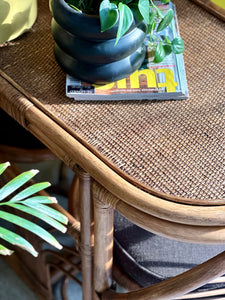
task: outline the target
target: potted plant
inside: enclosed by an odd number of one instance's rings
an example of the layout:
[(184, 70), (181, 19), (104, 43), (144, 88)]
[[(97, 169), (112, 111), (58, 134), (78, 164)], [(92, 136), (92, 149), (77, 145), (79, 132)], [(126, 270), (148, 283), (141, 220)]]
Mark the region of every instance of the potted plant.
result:
[[(156, 4), (158, 3), (165, 4), (170, 0), (162, 0), (155, 2), (152, 0), (117, 0), (113, 1), (107, 0), (50, 0), (50, 8), (53, 17), (52, 22), (52, 30), (55, 41), (55, 46), (54, 50), (56, 59), (64, 71), (71, 75), (84, 81), (99, 84), (103, 84), (119, 80), (128, 76), (140, 67), (145, 57), (146, 49), (144, 42), (147, 33), (153, 36), (153, 32), (162, 30), (169, 25), (174, 16), (172, 8), (165, 16), (161, 11)], [(160, 62), (168, 54), (172, 52), (179, 53), (183, 52), (184, 48), (183, 40), (179, 38), (171, 42), (166, 36), (163, 42), (153, 38), (151, 44), (155, 53), (154, 62)]]
[[(30, 170), (19, 175), (4, 185), (0, 189), (0, 220), (6, 221), (6, 225), (11, 223), (27, 230), (33, 233), (60, 250), (62, 247), (54, 237), (47, 231), (39, 225), (16, 214), (16, 211), (19, 211), (42, 220), (51, 226), (64, 233), (66, 232), (66, 225), (68, 221), (66, 216), (54, 209), (48, 206), (49, 204), (57, 202), (55, 198), (37, 195), (38, 192), (46, 188), (50, 185), (48, 182), (37, 183), (21, 189), (27, 182), (37, 174), (38, 170)], [(5, 255), (10, 255), (14, 252), (8, 248), (8, 244), (11, 244), (27, 251), (37, 258), (38, 253), (32, 245), (25, 239), (13, 230), (1, 223), (0, 226), (0, 239), (5, 242), (0, 242), (0, 254)], [(10, 164), (8, 162), (0, 164), (0, 176)], [(4, 210), (4, 208), (10, 208), (14, 210), (14, 212)]]
[(0, 0), (0, 44), (9, 41), (13, 40), (26, 31), (31, 28), (35, 21), (37, 16), (37, 0), (25, 0), (27, 1), (21, 0)]

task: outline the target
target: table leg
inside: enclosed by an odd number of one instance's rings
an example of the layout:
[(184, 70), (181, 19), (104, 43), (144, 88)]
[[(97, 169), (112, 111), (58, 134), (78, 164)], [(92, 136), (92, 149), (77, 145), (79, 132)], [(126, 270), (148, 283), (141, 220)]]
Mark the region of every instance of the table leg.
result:
[(94, 217), (95, 224), (94, 229), (94, 234), (95, 238), (94, 243), (94, 288), (96, 292), (100, 293), (110, 288), (112, 284), (112, 275), (113, 253), (113, 209), (110, 205), (103, 202), (104, 194), (99, 192), (104, 190), (102, 189), (98, 189), (98, 192), (95, 188), (96, 182), (93, 186)]
[(79, 168), (78, 170), (79, 182), (79, 198), (80, 212), (81, 234), (81, 241), (80, 246), (82, 265), (82, 282), (83, 300), (88, 300), (92, 299), (92, 291), (93, 293), (92, 284), (92, 233), (93, 221), (92, 223), (93, 217), (92, 208), (91, 185), (91, 178), (88, 173)]

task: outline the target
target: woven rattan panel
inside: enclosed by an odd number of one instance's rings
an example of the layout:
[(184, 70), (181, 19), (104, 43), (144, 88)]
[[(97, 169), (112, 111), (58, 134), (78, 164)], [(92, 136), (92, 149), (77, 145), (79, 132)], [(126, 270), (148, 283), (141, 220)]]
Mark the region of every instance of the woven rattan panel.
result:
[(225, 26), (223, 22), (188, 0), (178, 0), (174, 1), (177, 7), (180, 32), (185, 41), (186, 49), (184, 56), (190, 96), (189, 100), (173, 101), (80, 102), (65, 97), (65, 75), (57, 65), (53, 55), (53, 41), (50, 30), (50, 24), (51, 18), (48, 7), (48, 1), (40, 0), (38, 20), (32, 30), (8, 45), (0, 48), (0, 68), (15, 81), (35, 97), (57, 118), (66, 126), (73, 130), (74, 134), (84, 141), (115, 169), (125, 176), (129, 176), (135, 184), (143, 185), (147, 189), (158, 191), (181, 197), (204, 199), (225, 199), (225, 178), (224, 174), (225, 134), (224, 118), (225, 94), (224, 82), (225, 60)]

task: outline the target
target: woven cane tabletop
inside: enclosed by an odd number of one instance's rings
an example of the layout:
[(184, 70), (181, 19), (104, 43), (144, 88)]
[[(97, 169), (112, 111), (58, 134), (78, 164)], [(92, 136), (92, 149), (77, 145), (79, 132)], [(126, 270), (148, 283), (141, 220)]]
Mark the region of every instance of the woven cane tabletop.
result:
[(6, 46), (0, 48), (0, 68), (18, 84), (39, 100), (44, 109), (67, 128), (92, 151), (124, 177), (146, 190), (159, 192), (178, 197), (177, 201), (181, 201), (180, 197), (197, 199), (204, 203), (205, 199), (219, 204), (225, 202), (225, 110), (225, 72), (225, 26), (223, 22), (189, 0), (174, 0), (177, 8), (179, 27), (186, 46), (184, 57), (190, 96), (189, 100), (174, 101), (79, 102), (65, 97), (65, 75), (57, 65), (53, 55), (53, 40), (50, 29), (51, 18), (47, 0), (39, 0), (39, 13), (38, 20), (32, 30)]

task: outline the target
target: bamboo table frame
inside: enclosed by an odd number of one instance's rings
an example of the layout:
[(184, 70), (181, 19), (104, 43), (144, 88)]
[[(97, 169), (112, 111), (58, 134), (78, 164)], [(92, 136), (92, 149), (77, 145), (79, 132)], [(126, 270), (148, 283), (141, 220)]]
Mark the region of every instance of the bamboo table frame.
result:
[[(98, 185), (93, 191), (97, 202), (97, 204), (102, 195), (108, 204), (103, 204), (103, 211), (107, 207), (114, 207), (135, 222), (135, 216), (138, 212), (134, 211), (137, 207), (140, 215), (139, 220), (143, 220), (138, 225), (150, 230), (154, 233), (184, 241), (208, 243), (223, 244), (225, 239), (225, 222), (224, 218), (225, 206), (194, 206), (172, 202), (145, 192), (134, 186), (121, 177), (75, 139), (58, 124), (41, 111), (39, 108), (26, 97), (26, 92), (19, 87), (13, 87), (5, 74), (1, 74), (0, 80), (1, 92), (1, 107), (6, 111), (28, 130), (38, 138), (73, 170), (79, 174), (80, 197), (81, 209), (80, 207), (81, 233), (81, 244), (83, 264), (83, 279), (84, 299), (89, 299), (92, 292), (92, 263), (91, 259), (92, 255), (91, 224), (91, 183), (90, 176), (97, 182), (104, 186), (100, 194)], [(110, 287), (111, 281), (111, 269), (108, 264), (109, 259), (106, 255), (106, 261), (102, 262), (102, 256), (96, 258), (95, 268), (99, 263), (102, 269), (102, 273), (97, 272), (95, 278), (95, 284), (99, 292)], [(103, 228), (106, 228), (106, 219), (101, 220), (98, 215), (96, 230), (104, 224)], [(221, 275), (224, 271), (223, 265), (220, 262), (217, 267), (216, 275)], [(112, 234), (112, 211), (109, 220), (109, 226)], [(85, 172), (81, 171), (77, 172), (77, 165), (81, 167)], [(95, 243), (105, 242), (105, 238)], [(102, 249), (103, 245), (96, 245)], [(40, 128), (40, 119), (43, 125)], [(95, 293), (93, 298), (97, 297)], [(105, 273), (106, 268), (108, 273)]]
[[(74, 186), (76, 187), (71, 193), (73, 200), (69, 204), (71, 213), (75, 216), (79, 215), (81, 226), (81, 250), (83, 274), (83, 297), (88, 300), (98, 298), (96, 291), (100, 293), (110, 288), (112, 279), (111, 273), (112, 269), (113, 217), (113, 207), (139, 225), (157, 234), (183, 241), (219, 244), (224, 244), (225, 238), (225, 199), (208, 200), (204, 199), (204, 203), (189, 198), (185, 199), (158, 192), (146, 190), (144, 185), (138, 184), (131, 178), (119, 172), (104, 158), (96, 154), (96, 149), (89, 147), (73, 134), (73, 129), (63, 123), (41, 100), (34, 97), (28, 89), (15, 81), (11, 76), (7, 75), (7, 66), (5, 71), (0, 70), (0, 107), (47, 146), (58, 157), (75, 172)], [(211, 267), (215, 266), (213, 277), (221, 275), (225, 270), (222, 263), (225, 253), (206, 265)], [(196, 283), (202, 284), (210, 279), (209, 273)], [(95, 214), (94, 234), (96, 238), (93, 242), (93, 214)], [(172, 294), (167, 294), (167, 298), (176, 295), (176, 291), (172, 290)], [(104, 256), (100, 254), (100, 250), (108, 248)], [(115, 297), (106, 293), (106, 300)], [(79, 202), (76, 197), (77, 186), (79, 190)], [(188, 276), (181, 277), (181, 281), (187, 280)], [(185, 288), (179, 291), (181, 293), (189, 291)], [(77, 214), (77, 205), (78, 201), (80, 206)], [(200, 273), (205, 274), (205, 270), (200, 269)], [(197, 269), (197, 274), (193, 270), (194, 277), (199, 274)], [(139, 294), (146, 298), (145, 292)], [(92, 250), (94, 244), (94, 261)], [(222, 164), (220, 172), (224, 172)], [(204, 14), (204, 19), (208, 18)]]

